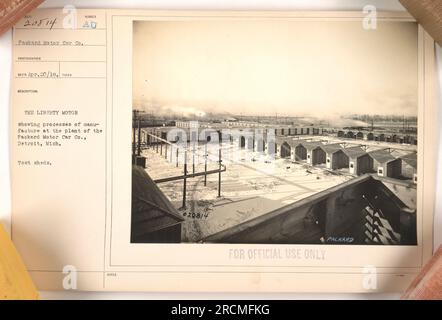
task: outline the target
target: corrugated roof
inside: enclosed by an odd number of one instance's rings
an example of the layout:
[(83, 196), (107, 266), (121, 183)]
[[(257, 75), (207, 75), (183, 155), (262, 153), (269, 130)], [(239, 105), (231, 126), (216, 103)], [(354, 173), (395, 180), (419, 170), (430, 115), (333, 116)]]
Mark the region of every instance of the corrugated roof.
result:
[(356, 147), (352, 147), (344, 148), (343, 150), (346, 155), (350, 158), (357, 158), (366, 154), (368, 153), (365, 150), (358, 146), (354, 146)]
[(400, 158), (404, 161), (404, 162), (415, 168), (417, 168), (417, 153), (410, 153)]
[(153, 232), (182, 222), (184, 220), (168, 199), (149, 176), (144, 169), (138, 166), (132, 166), (132, 218), (131, 222), (132, 226), (132, 237), (135, 237)]
[(380, 163), (386, 163), (392, 161), (396, 159), (389, 151), (385, 150), (378, 150), (374, 151), (369, 153), (369, 154), (372, 158)]

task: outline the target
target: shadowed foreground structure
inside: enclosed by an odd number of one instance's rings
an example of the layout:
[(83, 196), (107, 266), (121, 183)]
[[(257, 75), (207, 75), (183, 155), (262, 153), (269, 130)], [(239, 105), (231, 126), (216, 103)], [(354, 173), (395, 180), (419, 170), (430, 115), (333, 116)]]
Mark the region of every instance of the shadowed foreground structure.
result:
[(131, 243), (176, 243), (181, 242), (181, 224), (184, 220), (156, 184), (149, 176), (141, 166), (132, 166), (132, 207), (131, 230)]
[(368, 174), (366, 174), (345, 183), (313, 195), (299, 201), (222, 231), (207, 237), (202, 241), (208, 243), (255, 243), (288, 244), (373, 244), (396, 245), (416, 245), (416, 219), (415, 210), (409, 208), (381, 181)]

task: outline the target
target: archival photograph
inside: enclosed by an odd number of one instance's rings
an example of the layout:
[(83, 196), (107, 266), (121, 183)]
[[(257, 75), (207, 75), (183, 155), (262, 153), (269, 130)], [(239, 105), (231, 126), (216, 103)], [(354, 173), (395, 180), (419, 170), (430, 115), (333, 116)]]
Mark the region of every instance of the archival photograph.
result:
[(162, 21), (133, 21), (132, 131), (128, 133), (132, 142), (131, 243), (202, 243), (365, 245), (417, 245), (416, 228), (418, 116), (418, 28), (415, 22), (382, 21), (369, 25), (359, 21), (319, 21), (280, 19), (242, 19), (229, 19)]

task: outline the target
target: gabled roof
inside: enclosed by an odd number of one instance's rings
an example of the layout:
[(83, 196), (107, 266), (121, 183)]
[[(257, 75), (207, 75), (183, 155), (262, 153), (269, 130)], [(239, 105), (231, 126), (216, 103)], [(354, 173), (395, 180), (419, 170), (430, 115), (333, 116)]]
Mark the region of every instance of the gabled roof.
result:
[(277, 144), (281, 144), (285, 142), (289, 143), (290, 145), (290, 140), (292, 140), (288, 137), (284, 136), (275, 136), (275, 141)]
[(282, 144), (285, 142), (286, 142), (293, 148), (301, 144), (308, 143), (305, 139), (299, 139), (291, 137), (280, 137), (275, 139), (277, 144)]
[(350, 158), (357, 158), (366, 155), (367, 153), (365, 150), (358, 146), (353, 146), (355, 147), (351, 147), (345, 148), (343, 149), (344, 153)]
[(132, 237), (136, 237), (163, 229), (180, 223), (184, 220), (168, 199), (149, 176), (144, 169), (138, 166), (132, 166), (132, 218), (131, 222), (132, 226)]
[(306, 140), (308, 139), (302, 139), (301, 137), (301, 139), (297, 137), (289, 137), (288, 141), (289, 140), (290, 142), (289, 143), (293, 146), (299, 146), (297, 145), (302, 144), (308, 141)]
[[(305, 239), (305, 233), (302, 229), (297, 233), (284, 232), (281, 228), (270, 234), (262, 231), (268, 230), (268, 225), (282, 221), (288, 217), (303, 217), (306, 211), (310, 210), (320, 203), (332, 197), (337, 194), (351, 190), (357, 192), (360, 196), (355, 198), (355, 205), (362, 207), (367, 206), (367, 198), (364, 198), (366, 190), (370, 190), (370, 194), (369, 198), (376, 196), (387, 197), (389, 201), (379, 201), (379, 209), (383, 210), (387, 208), (386, 206), (392, 205), (399, 210), (406, 206), (398, 196), (393, 192), (382, 182), (374, 179), (371, 175), (366, 174), (344, 182), (326, 190), (316, 193), (296, 202), (289, 204), (259, 216), (213, 234), (202, 239), (202, 242), (215, 243), (267, 243), (271, 237), (272, 243), (298, 243), (299, 239)], [(248, 240), (251, 230), (258, 231), (253, 241)], [(329, 210), (340, 210), (336, 207)]]
[(308, 142), (306, 141), (301, 143), (306, 149), (311, 150), (312, 150), (318, 147), (322, 147), (323, 145), (324, 144), (318, 141), (312, 141)]
[(403, 150), (399, 150), (395, 149), (390, 152), (392, 156), (394, 156), (396, 158), (401, 158), (405, 155)]
[(342, 151), (343, 148), (342, 147), (339, 143), (335, 143), (331, 144), (325, 144), (320, 147), (327, 153), (331, 153), (330, 154), (340, 151)]
[(401, 157), (402, 160), (409, 165), (415, 168), (417, 168), (417, 153), (411, 153)]
[(396, 159), (389, 151), (385, 150), (377, 150), (369, 153), (369, 154), (372, 158), (380, 163), (387, 163), (392, 161)]

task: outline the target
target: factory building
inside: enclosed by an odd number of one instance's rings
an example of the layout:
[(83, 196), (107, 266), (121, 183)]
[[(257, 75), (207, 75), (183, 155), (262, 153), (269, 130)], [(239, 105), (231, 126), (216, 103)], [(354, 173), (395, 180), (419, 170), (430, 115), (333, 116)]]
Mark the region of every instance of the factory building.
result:
[(351, 147), (343, 149), (344, 153), (348, 156), (349, 160), (349, 171), (351, 174), (360, 175), (374, 171), (373, 170), (373, 160), (361, 147), (357, 146), (355, 147)]
[(320, 142), (316, 141), (311, 141), (313, 142), (303, 142), (302, 145), (306, 148), (307, 154), (307, 163), (312, 165), (325, 164), (326, 162), (326, 152), (320, 147), (324, 145)]
[(254, 143), (253, 150), (256, 152), (261, 152), (261, 153), (265, 152), (265, 136), (267, 133), (265, 129), (256, 129), (254, 137)]
[(278, 136), (288, 136), (307, 135), (320, 135), (324, 133), (324, 129), (322, 128), (315, 127), (311, 126), (292, 126), (290, 127), (280, 127), (275, 130), (275, 134)]
[(293, 152), (294, 152), (293, 156), (293, 160), (298, 161), (303, 161), (307, 160), (307, 151), (306, 147), (301, 143), (304, 141), (297, 141), (297, 142), (293, 144)]
[(277, 145), (276, 138), (274, 139), (270, 139), (269, 141), (269, 137), (266, 135), (264, 135), (264, 138), (265, 154), (270, 155), (274, 155), (277, 151)]
[(292, 156), (292, 148), (288, 142), (286, 141), (285, 141), (281, 144), (280, 145), (279, 150), (279, 154), (281, 158), (291, 158)]
[(414, 153), (411, 153), (401, 157), (401, 173), (403, 177), (408, 179), (412, 179), (414, 183), (417, 183), (417, 154), (413, 152)]
[(326, 154), (326, 168), (334, 170), (336, 169), (347, 168), (349, 165), (349, 160), (348, 156), (344, 153), (340, 144), (327, 144), (320, 147), (324, 150)]
[(376, 172), (378, 176), (395, 178), (397, 179), (401, 177), (401, 158), (396, 158), (387, 150), (378, 150), (368, 153), (373, 160), (373, 167)]

